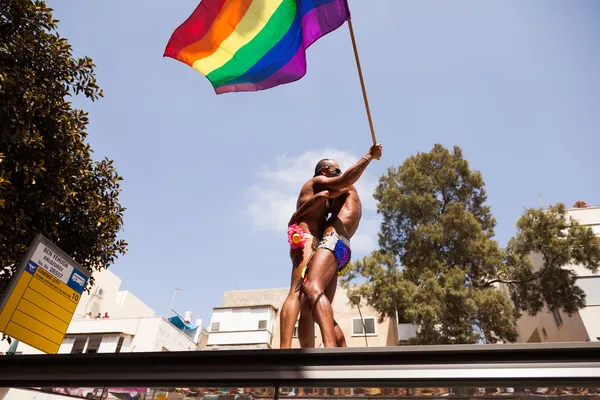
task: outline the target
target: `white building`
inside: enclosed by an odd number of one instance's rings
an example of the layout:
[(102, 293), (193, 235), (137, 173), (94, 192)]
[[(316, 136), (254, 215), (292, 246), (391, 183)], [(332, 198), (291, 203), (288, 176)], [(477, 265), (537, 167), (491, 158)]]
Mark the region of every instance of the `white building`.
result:
[[(581, 309), (570, 317), (562, 312), (556, 311), (551, 311), (546, 308), (534, 316), (525, 315), (517, 321), (517, 330), (519, 334), (518, 342), (553, 342), (576, 341), (600, 341), (600, 273), (594, 274), (580, 265), (570, 265), (565, 267), (574, 270), (577, 275), (577, 284), (586, 294), (586, 307)], [(568, 214), (580, 223), (591, 228), (597, 236), (600, 236), (600, 206), (588, 208), (576, 208), (568, 209)], [(542, 259), (538, 256), (532, 256), (534, 267), (541, 265)]]
[[(130, 292), (120, 290), (121, 280), (109, 270), (94, 273), (95, 285), (89, 294), (84, 292), (59, 350), (59, 354), (72, 353), (140, 352), (155, 351), (192, 351), (204, 346), (208, 333), (202, 326), (202, 320), (196, 320), (197, 329), (181, 330), (164, 317), (156, 316), (155, 312)], [(24, 343), (19, 343), (16, 354), (41, 354), (40, 351)], [(0, 342), (0, 353), (5, 353), (9, 346), (8, 342)], [(102, 317), (108, 314), (108, 318), (94, 319), (98, 314)], [(91, 319), (85, 317), (91, 312)]]
[[(202, 326), (202, 320), (196, 320), (196, 329), (181, 329), (175, 326), (185, 327), (184, 323), (176, 316), (169, 319), (159, 316), (139, 299), (130, 292), (120, 290), (121, 280), (114, 274), (107, 270), (94, 273), (95, 285), (90, 294), (84, 292), (58, 352), (59, 354), (72, 353), (103, 353), (169, 351), (195, 351), (205, 346), (208, 333)], [(64, 397), (56, 393), (52, 394), (18, 389), (0, 390), (0, 400), (58, 400)], [(42, 354), (42, 352), (22, 342), (17, 347), (17, 354)], [(77, 389), (69, 389), (68, 394), (73, 397), (90, 395), (92, 389), (79, 393)], [(4, 340), (0, 345), (0, 354), (5, 353), (10, 345)], [(90, 319), (85, 317), (89, 312), (93, 316), (108, 314), (108, 318)], [(111, 394), (108, 398), (118, 399)]]
[[(206, 350), (214, 350), (254, 348), (280, 348), (280, 308), (287, 296), (289, 288), (280, 289), (234, 290), (225, 292), (222, 305), (214, 308), (209, 329), (209, 333)], [(368, 347), (394, 346), (398, 344), (398, 330), (394, 321), (386, 318), (378, 324), (376, 311), (365, 305), (361, 306), (361, 311), (351, 306), (344, 288), (338, 288), (333, 304), (334, 317), (344, 333), (348, 347)], [(318, 348), (321, 341), (321, 335), (317, 324), (315, 330), (315, 343)], [(295, 329), (292, 346), (296, 348), (300, 347)], [(359, 318), (362, 312), (363, 319)]]

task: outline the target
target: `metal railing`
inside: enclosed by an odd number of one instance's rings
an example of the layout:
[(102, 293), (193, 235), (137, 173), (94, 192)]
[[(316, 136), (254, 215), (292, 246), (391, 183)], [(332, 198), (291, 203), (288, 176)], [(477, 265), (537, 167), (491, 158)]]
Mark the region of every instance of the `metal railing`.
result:
[(419, 346), (371, 348), (271, 350), (242, 350), (104, 354), (32, 355), (0, 356), (0, 387), (22, 388), (37, 387), (273, 387), (278, 394), (280, 388), (317, 387), (400, 387), (404, 388), (429, 387), (518, 387), (553, 386), (600, 387), (600, 343), (582, 343), (499, 345)]

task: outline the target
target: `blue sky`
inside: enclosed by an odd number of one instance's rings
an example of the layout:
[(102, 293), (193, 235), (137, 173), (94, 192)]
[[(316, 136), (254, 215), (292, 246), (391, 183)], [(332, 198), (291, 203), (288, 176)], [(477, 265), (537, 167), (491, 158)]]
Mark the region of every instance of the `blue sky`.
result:
[[(97, 79), (106, 97), (95, 103), (76, 97), (74, 104), (90, 112), (89, 140), (97, 158), (110, 157), (124, 178), (121, 202), (126, 207), (124, 237), (129, 243), (129, 252), (110, 269), (123, 279), (123, 288), (133, 292), (160, 314), (166, 314), (175, 286), (189, 291), (178, 293), (174, 308), (181, 314), (190, 309), (195, 317), (209, 321), (212, 307), (220, 304), (224, 290), (282, 287), (289, 285), (290, 265), (285, 227), (301, 184), (310, 177), (315, 162), (324, 156), (336, 157), (345, 169), (367, 150), (371, 141), (346, 24), (308, 49), (308, 74), (300, 81), (263, 92), (215, 95), (207, 79), (190, 67), (161, 55), (172, 32), (196, 8), (197, 0), (160, 1), (144, 0), (81, 2), (50, 0), (62, 35), (68, 38), (78, 56), (88, 55), (97, 64)], [(482, 171), (494, 216), (498, 219), (497, 238), (502, 246), (514, 233), (515, 222), (526, 206), (540, 206), (539, 193), (547, 203), (583, 201), (600, 204), (597, 171), (600, 118), (600, 4), (596, 1), (519, 0), (453, 1), (349, 0), (378, 140), (384, 145), (384, 157), (370, 166), (358, 186), (366, 206), (363, 221), (353, 245), (357, 257), (374, 249), (379, 224), (371, 194), (377, 179), (389, 166), (401, 164), (409, 155), (430, 150), (435, 143), (461, 146), (472, 168)]]

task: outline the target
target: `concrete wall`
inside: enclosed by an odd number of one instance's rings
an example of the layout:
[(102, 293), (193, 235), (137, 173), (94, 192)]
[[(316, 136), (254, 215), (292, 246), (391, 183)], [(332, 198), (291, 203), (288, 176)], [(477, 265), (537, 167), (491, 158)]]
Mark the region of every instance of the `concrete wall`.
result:
[(160, 319), (154, 349), (149, 351), (192, 351), (196, 350), (197, 344), (184, 333), (175, 327), (169, 322), (161, 317)]
[(581, 318), (585, 327), (590, 341), (600, 341), (600, 306), (589, 306), (579, 311), (580, 318)]
[[(111, 318), (149, 317), (155, 315), (154, 311), (147, 306), (140, 300), (130, 292), (119, 290), (122, 282), (115, 274), (108, 270), (103, 270), (94, 273), (95, 285), (90, 291), (90, 293), (84, 292), (74, 314), (74, 319), (83, 318), (87, 312), (91, 312), (94, 317), (100, 312), (103, 316), (106, 311)], [(102, 294), (98, 294), (98, 289), (102, 289)]]
[(517, 331), (519, 335), (517, 342), (523, 343), (530, 342), (538, 342), (538, 335), (540, 342), (587, 341), (590, 339), (585, 326), (579, 313), (575, 313), (570, 317), (563, 312), (559, 312), (562, 321), (562, 325), (558, 326), (551, 312), (545, 307), (541, 312), (534, 316), (526, 315), (520, 318), (517, 324)]
[(202, 330), (199, 337), (197, 348), (198, 350), (202, 350), (206, 348), (208, 341), (209, 336), (209, 332), (207, 330), (203, 329)]

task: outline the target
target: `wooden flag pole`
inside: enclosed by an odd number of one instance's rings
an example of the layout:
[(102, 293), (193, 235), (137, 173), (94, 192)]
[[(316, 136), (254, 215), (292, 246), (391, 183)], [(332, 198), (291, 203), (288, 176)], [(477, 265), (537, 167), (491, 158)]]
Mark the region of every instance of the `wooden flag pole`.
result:
[(354, 32), (352, 24), (350, 17), (348, 20), (348, 24), (356, 62), (358, 72), (362, 90), (366, 111), (370, 128), (373, 144), (377, 143), (373, 124), (368, 101), (364, 80), (360, 63), (359, 58)]

